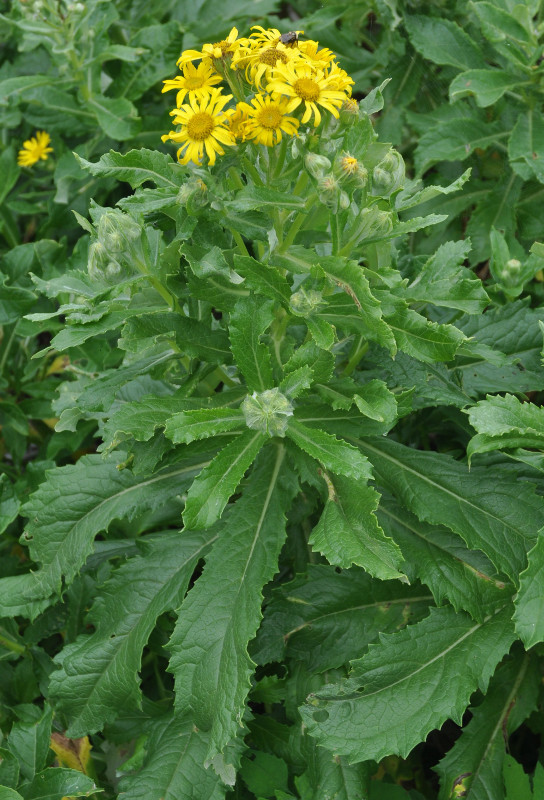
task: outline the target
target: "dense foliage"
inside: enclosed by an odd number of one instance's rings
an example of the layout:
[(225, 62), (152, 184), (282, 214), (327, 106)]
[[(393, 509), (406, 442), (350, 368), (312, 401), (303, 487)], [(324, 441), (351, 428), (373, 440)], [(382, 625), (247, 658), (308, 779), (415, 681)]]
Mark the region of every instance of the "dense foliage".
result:
[(544, 413), (541, 407), (544, 256), (542, 99), (544, 14), (539, 1), (355, 0), (349, 4), (233, 0), (196, 2), (14, 0), (0, 16), (0, 190), (1, 460), (0, 534), (0, 800), (94, 796), (127, 800), (257, 798), (284, 800), (517, 800), (544, 794), (542, 679), (544, 628)]

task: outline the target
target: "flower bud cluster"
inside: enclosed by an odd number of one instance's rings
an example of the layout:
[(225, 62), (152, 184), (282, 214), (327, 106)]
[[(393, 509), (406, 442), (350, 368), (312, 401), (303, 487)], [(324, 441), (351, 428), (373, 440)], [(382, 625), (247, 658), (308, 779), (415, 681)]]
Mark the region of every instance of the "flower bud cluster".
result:
[(96, 226), (97, 238), (91, 242), (89, 252), (88, 269), (90, 276), (99, 277), (114, 282), (128, 276), (136, 271), (136, 262), (142, 259), (141, 227), (131, 216), (116, 209), (107, 209), (100, 217)]

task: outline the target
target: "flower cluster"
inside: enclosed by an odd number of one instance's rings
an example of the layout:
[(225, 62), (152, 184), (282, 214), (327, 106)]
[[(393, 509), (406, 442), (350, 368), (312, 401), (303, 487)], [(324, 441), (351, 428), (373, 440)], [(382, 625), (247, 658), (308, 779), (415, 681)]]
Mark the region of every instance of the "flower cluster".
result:
[[(179, 129), (163, 136), (163, 141), (174, 141), (180, 145), (176, 155), (181, 164), (201, 163), (205, 152), (210, 166), (215, 163), (217, 155), (224, 155), (224, 146), (231, 146), (239, 142), (250, 141), (270, 147), (279, 143), (284, 135), (296, 136), (301, 125), (320, 126), (325, 112), (338, 119), (341, 106), (355, 103), (350, 97), (353, 80), (339, 66), (332, 51), (320, 47), (317, 41), (299, 39), (300, 30), (281, 35), (279, 30), (254, 26), (248, 38), (239, 38), (237, 29), (233, 28), (225, 40), (204, 44), (201, 50), (185, 50), (178, 61), (181, 74), (164, 82), (163, 92), (176, 90), (176, 108), (170, 113)], [(224, 85), (228, 86), (228, 94), (223, 91)]]

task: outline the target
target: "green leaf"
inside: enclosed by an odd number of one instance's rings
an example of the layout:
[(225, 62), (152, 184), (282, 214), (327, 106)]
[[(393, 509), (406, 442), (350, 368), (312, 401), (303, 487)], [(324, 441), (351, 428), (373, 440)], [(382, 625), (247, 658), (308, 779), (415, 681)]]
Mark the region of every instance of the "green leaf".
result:
[(530, 780), (522, 765), (515, 760), (509, 753), (504, 758), (503, 772), (504, 784), (506, 792), (506, 796), (505, 800), (536, 800), (531, 791)]
[(463, 161), (478, 148), (484, 149), (490, 145), (499, 141), (507, 135), (498, 123), (489, 123), (474, 117), (467, 117), (459, 119), (447, 120), (430, 129), (420, 137), (414, 156), (417, 175), (422, 174), (433, 164), (439, 161)]
[(242, 758), (240, 775), (249, 790), (258, 797), (272, 797), (276, 790), (288, 791), (288, 767), (284, 760), (271, 754), (257, 751), (251, 752)]
[(372, 477), (371, 467), (367, 459), (350, 444), (316, 428), (308, 428), (295, 418), (291, 418), (288, 425), (287, 434), (295, 443), (299, 447), (322, 464), (324, 468), (338, 475), (342, 475), (357, 480), (365, 481)]
[(508, 154), (512, 169), (524, 179), (534, 177), (544, 184), (544, 123), (540, 114), (530, 108), (523, 113), (519, 115), (508, 142)]
[(441, 18), (419, 15), (405, 16), (405, 23), (408, 34), (413, 45), (425, 58), (437, 64), (447, 64), (461, 69), (465, 69), (485, 67), (484, 57), (480, 49), (456, 22)]
[(472, 717), (453, 746), (435, 768), (440, 777), (441, 789), (438, 800), (448, 800), (455, 795), (456, 787), (464, 787), (466, 800), (486, 800), (504, 797), (502, 772), (508, 738), (535, 708), (537, 703), (539, 678), (536, 663), (526, 654), (518, 653), (515, 657), (501, 665), (492, 679), (484, 700), (475, 708), (471, 708)]
[(149, 180), (159, 187), (178, 188), (178, 184), (173, 180), (172, 161), (170, 157), (158, 151), (142, 148), (122, 154), (112, 150), (102, 156), (97, 163), (90, 162), (79, 156), (74, 154), (80, 166), (94, 176), (105, 177), (114, 177), (118, 180), (128, 182), (134, 190)]
[(392, 425), (395, 421), (397, 417), (397, 403), (394, 395), (383, 381), (374, 379), (366, 382), (356, 393), (353, 398), (357, 407), (361, 413), (370, 418), (377, 421)]
[(363, 569), (339, 570), (330, 566), (309, 564), (306, 574), (297, 576), (294, 580), (275, 589), (265, 611), (263, 622), (251, 651), (252, 657), (260, 664), (287, 658), (301, 661), (309, 672), (322, 672), (342, 666), (365, 651), (370, 643), (378, 640), (380, 633), (392, 633), (427, 615), (432, 596), (428, 591), (418, 586), (412, 587), (398, 581), (382, 581), (371, 578)]
[(27, 289), (15, 286), (0, 284), (0, 324), (5, 325), (17, 322), (33, 307), (36, 302), (36, 295)]
[(245, 379), (250, 390), (260, 392), (270, 388), (274, 385), (270, 353), (268, 347), (259, 340), (262, 335), (270, 325), (274, 317), (271, 300), (259, 299), (255, 294), (249, 297), (239, 299), (231, 315), (229, 331), (232, 352), (236, 362)]
[(5, 79), (0, 82), (0, 105), (7, 105), (6, 102), (10, 96), (22, 93), (28, 90), (52, 84), (52, 80), (51, 76), (41, 75), (34, 75), (22, 75)]
[(293, 194), (285, 193), (274, 190), (269, 187), (246, 186), (236, 194), (233, 200), (229, 201), (229, 207), (236, 211), (260, 210), (269, 206), (276, 208), (284, 208), (294, 210), (302, 210), (305, 206), (306, 199)]
[(493, 450), (522, 447), (540, 449), (544, 449), (544, 410), (531, 403), (521, 403), (514, 395), (507, 394), (503, 397), (488, 395), (485, 400), (481, 401), (467, 411), (471, 425), (479, 432), (470, 441), (467, 447), (467, 452), (469, 459), (476, 453), (488, 452)]
[(227, 335), (223, 330), (217, 329), (211, 330), (209, 325), (193, 318), (185, 317), (178, 313), (167, 311), (160, 311), (155, 313), (143, 314), (133, 317), (128, 321), (122, 332), (123, 337), (120, 341), (120, 346), (133, 352), (150, 347), (154, 342), (163, 338), (174, 339), (180, 350), (183, 354), (215, 364), (224, 363), (230, 363), (232, 359)]
[(276, 268), (262, 263), (248, 256), (235, 254), (233, 258), (235, 270), (244, 277), (247, 285), (258, 295), (262, 295), (282, 304), (288, 304), (291, 296), (291, 291), (288, 282), (279, 272)]
[(269, 437), (265, 434), (248, 429), (223, 448), (195, 479), (187, 495), (185, 510), (183, 515), (184, 525), (189, 529), (197, 529), (210, 527), (220, 518), (229, 500), (246, 472)]
[(432, 322), (411, 309), (398, 307), (394, 312), (386, 316), (386, 320), (394, 335), (398, 347), (409, 355), (421, 361), (426, 362), (448, 361), (452, 360), (461, 343), (465, 341), (465, 335), (452, 325)]
[(64, 647), (55, 662), (62, 668), (52, 673), (50, 680), (50, 697), (69, 720), (68, 737), (75, 738), (95, 732), (114, 719), (122, 708), (133, 708), (141, 702), (138, 674), (143, 649), (159, 615), (176, 609), (181, 605), (189, 582), (197, 563), (215, 539), (202, 533), (170, 533), (146, 538), (140, 545), (142, 554), (130, 559), (117, 570), (101, 589), (100, 598), (88, 614), (87, 623), (96, 629), (91, 636), (83, 635), (73, 644)]
[(172, 655), (170, 668), (176, 678), (176, 699), (179, 708), (191, 707), (197, 728), (210, 732), (209, 759), (222, 752), (227, 743), (235, 737), (240, 728), (253, 665), (247, 653), (248, 642), (254, 637), (261, 619), (262, 588), (274, 575), (278, 568), (277, 561), (285, 536), (285, 513), (297, 488), (293, 475), (284, 465), (285, 450), (282, 444), (268, 449), (253, 472), (244, 492), (227, 516), (218, 540), (207, 559), (202, 575), (191, 590), (181, 608), (179, 619), (170, 642)]
[(319, 258), (319, 265), (326, 275), (348, 295), (358, 308), (358, 316), (368, 338), (372, 339), (388, 349), (393, 356), (396, 349), (394, 339), (390, 330), (383, 320), (380, 303), (372, 294), (368, 281), (361, 266), (355, 261), (333, 256)]
[(121, 141), (131, 138), (139, 132), (140, 122), (135, 106), (125, 98), (112, 98), (94, 94), (85, 101), (88, 107), (93, 111), (100, 126), (107, 135), (115, 140)]
[(450, 717), (459, 724), (472, 693), (478, 688), (484, 692), (498, 662), (508, 651), (515, 636), (510, 619), (512, 609), (508, 607), (477, 624), (469, 616), (447, 608), (433, 609), (426, 619), (398, 633), (382, 636), (379, 643), (370, 646), (368, 654), (352, 663), (353, 670), (346, 684), (332, 685), (309, 697), (308, 702), (300, 711), (309, 733), (317, 738), (320, 744), (348, 758), (351, 763), (372, 759), (378, 760), (393, 753), (405, 757), (432, 730), (441, 726)]
[(309, 539), (309, 545), (326, 557), (329, 563), (346, 568), (354, 564), (362, 567), (370, 574), (377, 578), (384, 580), (403, 577), (399, 571), (402, 560), (402, 553), (394, 541), (385, 535), (374, 514), (379, 504), (380, 495), (373, 488), (358, 481), (338, 477), (333, 480), (326, 478), (329, 495), (318, 524), (314, 528)]
[(119, 787), (119, 800), (147, 800), (155, 796), (170, 800), (183, 800), (194, 795), (197, 787), (199, 795), (207, 800), (223, 800), (226, 788), (212, 769), (207, 769), (203, 766), (208, 746), (208, 735), (197, 729), (190, 715), (186, 714), (178, 717), (169, 714), (154, 722), (146, 747), (146, 757), (142, 768), (136, 775), (122, 778)]
[(527, 649), (540, 642), (544, 641), (544, 603), (542, 593), (542, 582), (544, 578), (544, 532), (540, 530), (535, 546), (528, 552), (528, 567), (520, 574), (519, 590), (515, 600), (515, 609), (514, 618), (516, 631)]
[(75, 770), (60, 768), (49, 768), (37, 774), (31, 782), (24, 787), (24, 794), (25, 800), (58, 800), (63, 797), (88, 797), (94, 794), (98, 787), (91, 778), (84, 774)]
[(310, 737), (305, 736), (303, 742), (303, 751), (305, 758), (306, 771), (303, 776), (295, 779), (295, 784), (302, 800), (313, 800), (318, 797), (331, 798), (335, 800), (358, 800), (369, 797), (371, 782), (372, 767), (371, 763), (350, 765), (346, 758), (334, 754), (317, 745)]
[(528, 300), (519, 300), (495, 309), (491, 309), (478, 316), (464, 317), (456, 321), (457, 326), (469, 337), (474, 337), (478, 343), (486, 345), (507, 355), (509, 359), (505, 362), (494, 363), (485, 358), (477, 360), (472, 359), (464, 365), (456, 365), (457, 374), (462, 377), (462, 385), (466, 392), (474, 395), (491, 392), (525, 392), (544, 389), (544, 370), (541, 364), (542, 336), (539, 325), (539, 321), (544, 321), (544, 309), (528, 308)]
[(447, 242), (439, 247), (435, 254), (428, 259), (418, 272), (414, 280), (404, 291), (404, 297), (409, 302), (427, 302), (439, 306), (458, 309), (469, 314), (481, 314), (490, 301), (481, 280), (462, 265), (471, 249), (470, 240), (455, 242)]
[(478, 106), (485, 107), (495, 104), (504, 94), (508, 90), (512, 89), (524, 82), (522, 78), (510, 74), (500, 69), (476, 69), (463, 72), (452, 81), (449, 88), (449, 98), (452, 103), (461, 98), (468, 96), (474, 96)]
[(429, 587), (438, 606), (443, 605), (449, 601), (457, 611), (465, 610), (477, 621), (482, 621), (484, 617), (510, 598), (513, 588), (495, 577), (495, 570), (487, 558), (480, 552), (468, 549), (461, 538), (443, 526), (428, 524), (420, 521), (403, 506), (387, 495), (382, 497), (377, 514), (380, 523), (386, 533), (400, 548), (405, 560), (402, 568), (412, 583), (418, 579)]
[(59, 467), (48, 471), (46, 480), (33, 494), (23, 510), (29, 521), (22, 540), (28, 544), (32, 558), (40, 564), (40, 569), (25, 575), (6, 577), (0, 580), (2, 602), (0, 607), (2, 615), (27, 614), (32, 608), (32, 601), (46, 598), (60, 590), (62, 578), (70, 584), (92, 550), (94, 538), (116, 519), (134, 520), (145, 511), (159, 507), (181, 492), (207, 461), (201, 455), (199, 460), (175, 464), (151, 476), (135, 476), (128, 469), (118, 470), (115, 458), (105, 460), (96, 454), (81, 458), (75, 465)]
[(206, 438), (230, 431), (245, 428), (245, 417), (240, 409), (215, 408), (209, 409), (182, 411), (169, 418), (165, 427), (165, 435), (175, 443), (188, 443), (196, 439)]
[(11, 786), (12, 787), (18, 785), (19, 774), (20, 770), (18, 759), (8, 750), (4, 748), (0, 748), (0, 799), (2, 796), (1, 791), (3, 787)]
[[(542, 523), (544, 501), (534, 493), (534, 486), (524, 481), (514, 481), (509, 474), (502, 473), (495, 468), (474, 467), (469, 471), (465, 465), (444, 454), (418, 451), (393, 441), (383, 438), (357, 441), (359, 446), (370, 458), (379, 483), (390, 489), (406, 507), (424, 522), (446, 526), (462, 537), (470, 548), (480, 550), (487, 555), (494, 565), (516, 582), (520, 571), (526, 566), (526, 555)], [(519, 514), (520, 504), (524, 507), (524, 515)]]
[(482, 24), (482, 32), (488, 37), (491, 42), (495, 42), (500, 41), (506, 38), (510, 38), (523, 44), (529, 44), (533, 43), (533, 39), (517, 19), (515, 15), (489, 2), (471, 2), (470, 4)]
[(445, 195), (459, 191), (469, 179), (471, 174), (471, 168), (469, 168), (458, 178), (450, 184), (444, 187), (436, 185), (427, 186), (412, 195), (413, 188), (409, 187), (400, 192), (396, 197), (396, 207), (398, 211), (403, 211), (433, 199), (440, 195)]
[(18, 792), (13, 789), (0, 785), (0, 800), (25, 800)]
[(31, 781), (37, 773), (45, 767), (49, 752), (53, 711), (50, 705), (46, 704), (43, 711), (36, 707), (32, 708), (33, 713), (14, 723), (7, 740), (7, 748), (17, 758), (22, 776)]

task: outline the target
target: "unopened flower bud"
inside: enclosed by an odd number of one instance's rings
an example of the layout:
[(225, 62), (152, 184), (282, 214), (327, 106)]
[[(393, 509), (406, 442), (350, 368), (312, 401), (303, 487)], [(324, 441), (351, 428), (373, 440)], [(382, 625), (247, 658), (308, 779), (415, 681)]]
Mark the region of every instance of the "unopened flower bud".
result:
[(359, 107), (357, 101), (352, 98), (347, 98), (344, 102), (339, 112), (339, 124), (346, 127), (353, 125), (357, 121), (359, 113)]
[(290, 297), (290, 308), (293, 313), (298, 316), (308, 316), (317, 309), (322, 302), (322, 293), (316, 290), (301, 288)]
[(100, 241), (93, 241), (89, 247), (88, 266), (88, 272), (91, 277), (101, 277), (108, 263), (108, 254), (106, 249)]
[(397, 151), (392, 149), (373, 170), (372, 190), (372, 194), (387, 197), (403, 186), (405, 174), (404, 162), (401, 155)]
[(99, 239), (109, 253), (117, 253), (124, 252), (130, 244), (140, 238), (141, 232), (141, 228), (129, 214), (126, 214), (116, 209), (108, 209), (100, 218), (98, 225), (98, 235)]
[(316, 153), (308, 153), (305, 158), (305, 164), (306, 168), (311, 175), (318, 180), (322, 178), (327, 171), (331, 168), (331, 161), (326, 157)]
[(255, 392), (251, 395), (246, 396), (241, 407), (245, 417), (246, 425), (250, 428), (272, 436), (285, 437), (289, 420), (293, 413), (293, 407), (287, 397), (280, 392), (278, 388), (273, 388), (259, 393)]

